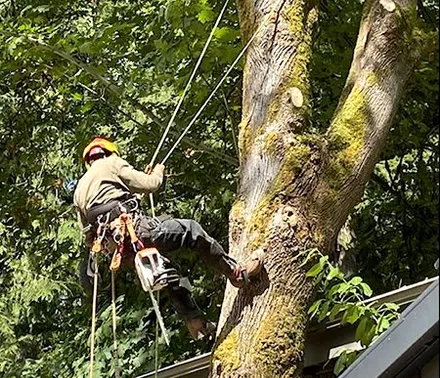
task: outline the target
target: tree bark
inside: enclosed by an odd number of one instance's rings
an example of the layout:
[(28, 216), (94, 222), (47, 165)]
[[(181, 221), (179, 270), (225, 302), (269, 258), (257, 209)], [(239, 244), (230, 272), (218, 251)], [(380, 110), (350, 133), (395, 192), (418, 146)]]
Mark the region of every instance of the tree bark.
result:
[(236, 201), (230, 213), (230, 253), (242, 262), (257, 248), (265, 251), (265, 269), (251, 287), (239, 291), (228, 284), (220, 318), (216, 345), (213, 354), (211, 377), (296, 377), (301, 375), (305, 334), (308, 321), (307, 312), (315, 290), (313, 281), (305, 277), (307, 266), (300, 266), (302, 252), (316, 247), (323, 253), (332, 254), (338, 232), (350, 212), (359, 200), (383, 145), (404, 86), (414, 63), (412, 34), (415, 17), (415, 0), (367, 1), (350, 72), (337, 109), (325, 135), (314, 134), (308, 126), (310, 88), (308, 70), (313, 40), (313, 32), (318, 16), (318, 1), (310, 0), (237, 0), (243, 40), (257, 34), (246, 56), (243, 85), (243, 112), (239, 137), (240, 159), (240, 178)]

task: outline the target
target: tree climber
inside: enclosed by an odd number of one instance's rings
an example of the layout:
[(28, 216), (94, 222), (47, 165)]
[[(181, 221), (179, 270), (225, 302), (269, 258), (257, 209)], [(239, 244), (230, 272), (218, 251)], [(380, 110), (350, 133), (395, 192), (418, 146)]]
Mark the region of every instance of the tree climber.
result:
[[(157, 164), (152, 170), (149, 166), (145, 172), (138, 171), (120, 157), (117, 146), (112, 142), (104, 138), (94, 138), (84, 150), (82, 157), (88, 170), (79, 181), (74, 194), (74, 204), (85, 233), (85, 244), (90, 250), (97, 232), (99, 216), (108, 215), (108, 221), (115, 219), (121, 214), (121, 205), (132, 215), (135, 228), (135, 232), (145, 245), (154, 246), (159, 252), (167, 257), (172, 258), (172, 252), (182, 248), (194, 249), (206, 264), (227, 277), (233, 286), (242, 288), (249, 282), (247, 277), (257, 274), (262, 268), (262, 253), (255, 253), (244, 265), (240, 264), (227, 254), (218, 242), (208, 235), (196, 221), (187, 219), (173, 219), (167, 216), (154, 218), (147, 216), (139, 207), (139, 201), (134, 193), (154, 193), (160, 186), (163, 180), (165, 165)], [(190, 291), (186, 280), (181, 278), (179, 282), (168, 285), (167, 290), (174, 308), (184, 320), (192, 336), (197, 339), (212, 331), (212, 325), (206, 321), (203, 313), (196, 303)], [(133, 265), (134, 253), (122, 255), (123, 265)], [(90, 256), (88, 274), (94, 269)]]

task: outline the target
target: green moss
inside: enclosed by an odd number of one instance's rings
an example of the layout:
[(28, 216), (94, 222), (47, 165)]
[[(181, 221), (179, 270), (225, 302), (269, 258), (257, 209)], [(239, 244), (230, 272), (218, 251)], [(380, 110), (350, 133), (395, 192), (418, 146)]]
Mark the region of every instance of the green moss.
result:
[(375, 72), (370, 72), (367, 76), (367, 77), (366, 81), (369, 86), (373, 86), (378, 84), (379, 83), (379, 79), (376, 74)]
[(302, 369), (303, 352), (304, 342), (304, 336), (307, 319), (305, 315), (295, 309), (287, 307), (288, 299), (280, 296), (279, 301), (279, 306), (272, 306), (273, 311), (267, 315), (261, 323), (256, 335), (255, 350), (253, 356), (257, 369), (265, 373), (265, 376), (282, 377), (299, 377)]
[(306, 1), (298, 1), (291, 7), (287, 9), (284, 15), (289, 25), (289, 29), (294, 39), (294, 45), (297, 46), (292, 68), (288, 79), (286, 83), (289, 88), (294, 87), (298, 88), (303, 95), (304, 103), (301, 110), (304, 111), (309, 107), (309, 102), (310, 86), (308, 64), (309, 64), (312, 52), (312, 31), (314, 23), (317, 21), (318, 15), (316, 8), (312, 8), (306, 15), (304, 12), (307, 7)]
[(269, 194), (262, 198), (253, 213), (249, 222), (248, 234), (251, 235), (251, 239), (250, 246), (252, 249), (257, 248), (264, 248), (265, 244), (268, 240), (267, 235), (269, 231), (268, 226), (277, 206), (278, 202), (276, 198), (273, 194)]
[(236, 201), (235, 201), (231, 209), (230, 214), (233, 219), (240, 219), (243, 217), (243, 213), (244, 207), (243, 201), (239, 200), (238, 200)]
[(282, 146), (283, 144), (283, 140), (281, 134), (280, 136), (280, 132), (272, 131), (273, 132), (269, 132), (264, 135), (263, 146), (263, 152), (264, 152), (272, 156), (275, 156)]
[(238, 145), (240, 153), (240, 158), (242, 161), (246, 159), (253, 143), (254, 136), (253, 133), (251, 126), (249, 123), (249, 119), (247, 118), (242, 120), (238, 127), (239, 127), (239, 136)]
[(237, 369), (239, 367), (238, 348), (238, 340), (239, 342), (238, 334), (238, 330), (234, 329), (219, 343), (215, 349), (213, 358), (220, 361), (222, 365), (223, 370), (230, 371)]
[(282, 167), (277, 177), (277, 180), (275, 186), (278, 191), (284, 191), (291, 185), (293, 180), (298, 174), (310, 158), (311, 152), (311, 147), (306, 144), (300, 143), (291, 147), (286, 151)]
[(366, 101), (362, 92), (355, 86), (351, 91), (347, 98), (343, 107), (338, 113), (335, 119), (333, 120), (329, 137), (329, 148), (331, 156), (329, 167), (326, 174), (330, 187), (333, 188), (337, 187), (347, 175), (354, 165), (364, 144), (366, 126), (368, 121)]
[(278, 92), (273, 99), (271, 103), (270, 103), (266, 113), (266, 118), (264, 123), (267, 124), (277, 119), (277, 115), (280, 109), (281, 94), (280, 96), (281, 91), (278, 91)]

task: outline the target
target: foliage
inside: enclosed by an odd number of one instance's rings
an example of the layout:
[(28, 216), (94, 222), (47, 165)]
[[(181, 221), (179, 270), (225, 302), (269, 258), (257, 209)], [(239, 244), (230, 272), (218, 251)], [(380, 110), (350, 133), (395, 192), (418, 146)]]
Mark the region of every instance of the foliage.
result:
[[(81, 237), (71, 206), (73, 189), (82, 171), (80, 157), (82, 148), (93, 135), (105, 134), (114, 138), (122, 148), (124, 157), (140, 169), (148, 163), (163, 129), (176, 104), (222, 4), (203, 0), (110, 1), (8, 0), (0, 3), (0, 335), (0, 375), (7, 377), (83, 377), (88, 369), (91, 298), (79, 285), (78, 268), (85, 255), (80, 243)], [(352, 216), (349, 225), (355, 239), (347, 254), (356, 254), (361, 276), (378, 292), (386, 291), (434, 274), (432, 263), (438, 251), (438, 76), (438, 47), (435, 42), (424, 54), (402, 102), (388, 144), (362, 202)], [(222, 88), (222, 92), (210, 104), (168, 164), (169, 174), (167, 185), (157, 196), (158, 209), (178, 217), (191, 217), (202, 223), (209, 233), (226, 246), (228, 213), (235, 194), (237, 156), (236, 137), (241, 108), (241, 68), (237, 66)], [(327, 125), (345, 81), (359, 24), (361, 3), (345, 1), (324, 2), (311, 70), (311, 127), (322, 131)], [(150, 303), (130, 270), (118, 275), (118, 331), (123, 369), (130, 377), (153, 370), (155, 319)], [(238, 52), (240, 45), (236, 10), (231, 3), (202, 64), (199, 73), (160, 157), (164, 154)], [(173, 260), (193, 282), (195, 295), (210, 320), (217, 320), (225, 280), (198, 263), (198, 258), (188, 251), (180, 251)], [(185, 326), (172, 310), (166, 297), (161, 297), (161, 306), (171, 337), (171, 348), (160, 343), (159, 363), (163, 366), (209, 350), (213, 342), (195, 342), (189, 339)], [(113, 370), (107, 262), (103, 262), (99, 305), (97, 371), (101, 376), (109, 376)], [(437, 31), (438, 3), (424, 0), (420, 9), (428, 29)], [(347, 293), (325, 299), (319, 306), (335, 307)], [(331, 282), (342, 283), (337, 274)]]
[[(88, 367), (91, 297), (85, 294), (79, 284), (77, 268), (85, 254), (80, 245), (81, 237), (71, 205), (76, 180), (81, 175), (80, 152), (92, 135), (106, 134), (116, 139), (123, 150), (123, 156), (139, 168), (147, 164), (168, 118), (187, 80), (221, 6), (198, 1), (159, 1), (142, 3), (119, 1), (81, 2), (7, 1), (0, 4), (0, 77), (1, 184), (0, 257), (2, 269), (0, 276), (0, 317), (2, 333), (0, 375), (10, 377), (81, 377), (87, 374)], [(189, 135), (190, 145), (184, 142), (169, 162), (171, 168), (166, 188), (160, 194), (161, 205), (157, 211), (165, 211), (177, 217), (190, 217), (200, 221), (211, 234), (225, 244), (227, 232), (225, 221), (235, 187), (235, 167), (218, 157), (236, 154), (231, 129), (238, 121), (239, 109), (232, 107), (239, 99), (237, 70), (223, 87), (223, 94), (209, 105), (204, 116)], [(152, 371), (154, 364), (154, 316), (149, 301), (135, 280), (133, 272), (122, 272), (117, 279), (120, 353), (124, 372), (130, 376)], [(230, 7), (209, 49), (171, 136), (160, 156), (166, 151), (238, 51), (239, 45), (235, 10)], [(181, 251), (174, 261), (193, 282), (195, 295), (211, 320), (217, 319), (224, 280), (201, 266), (195, 256), (187, 251)], [(159, 364), (166, 364), (209, 350), (212, 342), (191, 342), (183, 323), (170, 308), (167, 297), (160, 299), (171, 337), (171, 349), (160, 344)], [(103, 277), (99, 299), (97, 374), (111, 376), (112, 363), (107, 262), (103, 262), (101, 269)]]
[[(364, 347), (368, 347), (376, 339), (391, 326), (392, 322), (398, 318), (399, 305), (392, 303), (378, 303), (366, 300), (374, 293), (369, 285), (360, 277), (356, 276), (346, 279), (340, 269), (329, 261), (329, 256), (324, 256), (313, 248), (307, 255), (304, 264), (312, 258), (318, 259), (318, 262), (309, 269), (306, 275), (314, 279), (319, 285), (318, 298), (311, 306), (308, 311), (311, 319), (315, 318), (319, 322), (326, 320), (332, 321), (339, 320), (341, 325), (349, 324), (356, 325), (355, 339)], [(344, 351), (337, 359), (334, 369), (335, 374), (338, 375), (356, 359), (360, 352), (354, 351), (350, 352)]]

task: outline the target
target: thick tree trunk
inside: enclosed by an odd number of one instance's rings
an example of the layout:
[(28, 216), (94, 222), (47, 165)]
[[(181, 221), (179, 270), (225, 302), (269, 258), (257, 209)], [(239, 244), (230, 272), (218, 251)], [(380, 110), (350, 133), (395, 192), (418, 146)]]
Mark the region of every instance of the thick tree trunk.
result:
[(243, 113), (240, 129), (240, 179), (236, 202), (230, 214), (230, 253), (242, 261), (257, 248), (265, 250), (265, 268), (257, 283), (248, 289), (238, 290), (228, 285), (219, 323), (219, 331), (212, 363), (211, 377), (296, 377), (301, 375), (305, 333), (308, 319), (306, 314), (314, 292), (313, 282), (305, 277), (306, 268), (298, 265), (298, 252), (317, 247), (324, 253), (331, 253), (337, 233), (360, 196), (384, 142), (405, 82), (412, 68), (411, 35), (415, 14), (414, 1), (373, 1), (367, 2), (349, 77), (333, 120), (326, 135), (314, 135), (308, 130), (309, 96), (308, 64), (311, 56), (313, 30), (318, 16), (317, 1), (293, 0), (262, 1), (258, 0), (238, 0), (238, 6), (243, 38), (248, 39), (258, 33), (247, 54), (244, 72)]

